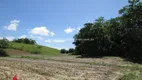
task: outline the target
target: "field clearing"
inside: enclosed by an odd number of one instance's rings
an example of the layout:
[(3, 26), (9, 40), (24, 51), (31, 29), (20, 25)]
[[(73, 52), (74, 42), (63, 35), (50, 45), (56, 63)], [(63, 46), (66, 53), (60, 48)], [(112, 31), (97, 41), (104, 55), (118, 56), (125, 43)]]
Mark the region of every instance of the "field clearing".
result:
[[(76, 58), (76, 56), (60, 55), (62, 56), (50, 57), (44, 57), (44, 59), (39, 59), (41, 58), (36, 59), (30, 58), (0, 58), (0, 80), (11, 80), (11, 76), (12, 78), (16, 73), (19, 79), (17, 80), (119, 80), (119, 78), (123, 77), (124, 74), (125, 76), (124, 72), (129, 71), (141, 71), (140, 70), (142, 66), (138, 64), (133, 64), (128, 62), (124, 62), (123, 59), (115, 57), (109, 58), (111, 57), (99, 58), (86, 58), (84, 59), (80, 58)], [(138, 76), (139, 74), (140, 76), (141, 72), (139, 72)], [(138, 77), (137, 80), (140, 80)], [(135, 68), (135, 66), (137, 67), (139, 68)]]

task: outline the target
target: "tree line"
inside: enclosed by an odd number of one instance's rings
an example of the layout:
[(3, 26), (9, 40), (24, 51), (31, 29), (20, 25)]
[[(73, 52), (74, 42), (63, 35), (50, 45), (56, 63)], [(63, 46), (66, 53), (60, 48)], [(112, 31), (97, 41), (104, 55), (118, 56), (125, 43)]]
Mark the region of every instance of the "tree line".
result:
[(108, 20), (104, 19), (104, 17), (100, 17), (97, 19), (92, 23), (88, 23), (84, 24), (84, 26), (79, 32), (79, 33), (74, 36), (74, 40), (73, 44), (76, 46), (75, 49), (75, 54), (85, 55), (90, 56), (118, 56), (130, 59), (137, 62), (142, 61), (142, 55), (141, 57), (142, 51), (142, 2), (139, 0), (128, 0), (128, 2), (129, 4), (125, 6), (121, 9), (118, 11), (120, 15), (119, 17), (112, 18)]
[(22, 43), (27, 44), (36, 44), (36, 41), (31, 39), (26, 38), (22, 38), (20, 39), (14, 39), (12, 42)]
[(68, 53), (73, 54), (74, 54), (75, 50), (74, 48), (71, 48), (67, 50), (66, 49), (62, 49), (61, 48), (60, 53), (65, 54), (70, 54)]

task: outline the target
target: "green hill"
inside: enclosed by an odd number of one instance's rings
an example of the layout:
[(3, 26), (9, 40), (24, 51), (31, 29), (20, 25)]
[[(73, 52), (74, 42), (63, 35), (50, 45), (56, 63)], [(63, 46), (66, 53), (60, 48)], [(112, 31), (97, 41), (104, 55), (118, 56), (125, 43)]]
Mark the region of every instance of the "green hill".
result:
[(11, 43), (7, 43), (9, 44), (9, 48), (19, 50), (28, 52), (34, 54), (48, 55), (52, 55), (50, 56), (55, 55), (59, 55), (60, 51), (56, 49), (48, 47), (38, 45), (34, 45), (21, 43), (9, 42)]

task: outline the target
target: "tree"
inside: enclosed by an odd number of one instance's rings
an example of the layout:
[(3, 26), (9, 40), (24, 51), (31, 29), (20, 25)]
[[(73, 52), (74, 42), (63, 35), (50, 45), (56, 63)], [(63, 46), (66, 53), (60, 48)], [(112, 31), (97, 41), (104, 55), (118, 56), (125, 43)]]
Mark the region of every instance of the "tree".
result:
[(67, 49), (65, 53), (68, 54), (69, 52)]
[(7, 48), (8, 46), (8, 40), (4, 38), (1, 40), (0, 41), (0, 48)]
[(30, 44), (36, 44), (36, 41), (31, 39), (30, 40)]
[(79, 32), (79, 33), (74, 36), (74, 40), (73, 44), (76, 46), (75, 49), (75, 53), (83, 55), (84, 54), (91, 56), (118, 56), (133, 59), (131, 60), (142, 61), (142, 57), (140, 55), (142, 52), (142, 14), (141, 16), (142, 8), (142, 2), (141, 2), (138, 0), (128, 0), (129, 4), (129, 5), (124, 6), (123, 8), (119, 10), (119, 13), (121, 16), (114, 18), (109, 19), (111, 20), (106, 20), (102, 17), (100, 17), (97, 19), (96, 19), (94, 23), (88, 23), (84, 24), (84, 26)]
[(61, 48), (60, 53), (65, 54), (66, 52), (66, 50), (65, 49), (62, 49)]
[(6, 52), (6, 51), (0, 48), (0, 55), (1, 57), (5, 57), (9, 56)]
[(6, 38), (2, 38), (4, 39), (0, 40), (0, 56), (4, 57), (8, 56), (8, 55), (4, 49), (4, 48), (8, 48), (8, 40)]
[(30, 40), (28, 38), (24, 38), (23, 37), (22, 42), (26, 44), (30, 44)]
[(26, 38), (22, 38), (20, 39), (14, 39), (13, 42), (21, 43), (30, 44), (36, 44), (36, 41), (31, 39)]
[(122, 40), (123, 45), (125, 48), (126, 53), (127, 51), (127, 56), (134, 60), (138, 61), (142, 60), (140, 56), (141, 56), (142, 50), (142, 48), (140, 47), (142, 44), (142, 27), (141, 29), (142, 25), (141, 26), (142, 18), (142, 14), (141, 16), (142, 8), (142, 2), (141, 2), (138, 0), (129, 0), (129, 5), (125, 6), (124, 8), (119, 11), (122, 16), (122, 22), (123, 30), (125, 33), (124, 37), (123, 35), (124, 38)]
[(72, 48), (70, 48), (69, 51), (69, 53), (74, 53), (75, 50)]

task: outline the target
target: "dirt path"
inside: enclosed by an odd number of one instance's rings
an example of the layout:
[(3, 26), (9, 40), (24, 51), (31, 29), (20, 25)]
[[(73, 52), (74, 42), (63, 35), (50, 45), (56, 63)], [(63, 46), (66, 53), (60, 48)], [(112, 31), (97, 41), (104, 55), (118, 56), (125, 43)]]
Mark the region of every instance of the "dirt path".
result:
[(121, 76), (120, 71), (121, 69), (119, 67), (99, 65), (90, 64), (86, 64), (82, 62), (75, 63), (73, 62), (66, 62), (64, 58), (61, 60), (57, 61), (57, 59), (53, 60), (54, 58), (46, 60), (33, 60), (29, 59), (13, 58), (0, 58), (0, 80), (11, 80), (12, 76), (14, 76), (16, 73), (19, 79), (20, 80), (116, 80)]

